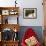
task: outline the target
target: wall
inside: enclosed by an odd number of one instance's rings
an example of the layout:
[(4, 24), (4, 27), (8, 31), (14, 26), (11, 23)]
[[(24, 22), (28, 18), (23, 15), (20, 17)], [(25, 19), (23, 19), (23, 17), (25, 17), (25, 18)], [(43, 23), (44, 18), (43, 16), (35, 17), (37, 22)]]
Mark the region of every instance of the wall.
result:
[[(25, 26), (25, 25), (28, 26), (43, 26), (43, 11), (42, 0), (34, 0), (36, 1), (32, 0), (27, 0), (29, 1), (25, 0), (24, 1), (22, 0), (18, 2), (20, 2), (19, 6), (20, 4), (20, 16), (19, 21), (20, 19), (20, 25)], [(23, 19), (23, 8), (37, 8), (37, 19)], [(22, 10), (21, 11), (21, 9), (22, 9)], [(40, 24), (39, 25), (39, 23), (40, 23)]]
[[(44, 22), (43, 24), (43, 16), (44, 18), (43, 13), (43, 9), (42, 2), (44, 1), (40, 0), (34, 0), (36, 1), (32, 0), (17, 0), (18, 5), (16, 6), (19, 6), (20, 10), (19, 8), (19, 16), (20, 14), (19, 19), (19, 24), (22, 26), (43, 26)], [(37, 8), (37, 19), (24, 19), (23, 16), (23, 8)], [(14, 1), (16, 0), (8, 0), (10, 1), (6, 0), (0, 0), (0, 6), (5, 7), (3, 6), (7, 7), (11, 6), (15, 6), (15, 5)], [(40, 24), (39, 25), (39, 23), (40, 23)]]
[[(40, 40), (42, 42), (42, 39), (41, 38), (43, 38), (43, 34), (42, 33), (43, 33), (42, 26), (44, 26), (44, 23), (43, 24), (44, 16), (43, 16), (43, 6), (42, 6), (42, 2), (44, 2), (42, 0), (35, 0), (35, 1), (34, 0), (17, 0), (18, 5), (17, 6), (19, 6), (19, 14), (20, 16), (19, 16), (19, 24), (20, 24), (20, 26), (36, 26), (36, 27), (34, 27), (36, 29), (36, 32), (37, 32), (38, 36), (40, 38)], [(23, 8), (37, 8), (37, 19), (25, 19), (23, 18)], [(8, 1), (8, 0), (0, 0), (0, 6), (3, 7), (5, 6), (5, 7), (10, 7), (11, 6), (12, 7), (12, 6), (15, 6), (15, 3), (14, 2), (15, 0), (10, 0)], [(20, 31), (20, 34), (23, 33), (23, 30), (22, 31)], [(9, 21), (12, 17), (9, 17)], [(41, 29), (40, 26), (41, 26)], [(14, 22), (14, 21), (13, 21)], [(37, 27), (38, 26), (38, 27)]]

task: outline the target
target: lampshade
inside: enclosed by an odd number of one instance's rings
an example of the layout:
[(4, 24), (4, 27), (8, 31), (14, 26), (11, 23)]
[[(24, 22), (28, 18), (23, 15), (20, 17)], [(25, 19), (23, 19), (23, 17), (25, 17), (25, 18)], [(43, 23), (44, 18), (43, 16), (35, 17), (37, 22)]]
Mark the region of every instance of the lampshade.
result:
[(16, 1), (18, 0), (15, 0), (15, 8), (17, 3)]
[(17, 29), (16, 28), (12, 31), (17, 32)]

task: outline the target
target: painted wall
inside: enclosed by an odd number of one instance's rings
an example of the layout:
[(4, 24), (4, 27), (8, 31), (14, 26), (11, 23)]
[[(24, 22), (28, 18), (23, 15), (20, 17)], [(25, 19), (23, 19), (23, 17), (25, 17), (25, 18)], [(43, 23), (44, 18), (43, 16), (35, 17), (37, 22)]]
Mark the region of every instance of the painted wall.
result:
[[(28, 26), (43, 26), (43, 11), (42, 0), (34, 0), (36, 1), (32, 0), (27, 0), (29, 1), (25, 0), (24, 1), (22, 0), (18, 2), (20, 2), (19, 6), (20, 4), (20, 16), (19, 21), (20, 19), (20, 25), (25, 26), (25, 25)], [(23, 8), (37, 8), (37, 19), (23, 19)]]
[[(19, 6), (19, 22), (20, 26), (37, 26), (35, 27), (31, 27), (36, 30), (34, 31), (36, 31), (39, 38), (42, 43), (43, 39), (42, 40), (43, 37), (43, 33), (42, 35), (43, 32), (42, 27), (39, 26), (45, 26), (43, 25), (44, 23), (43, 22), (44, 18), (43, 13), (43, 9), (42, 2), (44, 1), (40, 0), (17, 0), (18, 5), (16, 6)], [(23, 16), (23, 8), (37, 8), (37, 19), (24, 19)], [(0, 0), (0, 7), (5, 7), (3, 6), (7, 7), (11, 7), (10, 6), (12, 7), (15, 6), (15, 5), (14, 1), (16, 0)], [(25, 28), (27, 29), (27, 27), (23, 27), (21, 27), (20, 34), (19, 33), (20, 37), (20, 41), (21, 39), (23, 34), (25, 30)], [(12, 17), (9, 17), (9, 23), (10, 21), (15, 23), (16, 22), (12, 21), (11, 20)], [(13, 21), (15, 18), (14, 16), (14, 18)], [(23, 28), (24, 28), (24, 29), (23, 30)], [(21, 36), (21, 34), (22, 34), (22, 35)]]
[[(18, 5), (20, 9), (19, 10), (19, 16), (20, 14), (19, 19), (19, 24), (22, 26), (43, 26), (44, 22), (43, 24), (43, 16), (44, 18), (43, 13), (43, 9), (42, 2), (44, 1), (40, 0), (34, 0), (36, 1), (32, 0), (17, 0), (17, 4), (18, 2), (17, 7)], [(23, 8), (37, 8), (37, 19), (24, 19), (23, 16)], [(16, 0), (8, 0), (10, 1), (6, 0), (0, 0), (0, 6), (4, 7), (5, 6), (6, 7), (15, 6), (15, 5), (14, 1)], [(12, 17), (11, 16), (11, 18), (12, 18)]]

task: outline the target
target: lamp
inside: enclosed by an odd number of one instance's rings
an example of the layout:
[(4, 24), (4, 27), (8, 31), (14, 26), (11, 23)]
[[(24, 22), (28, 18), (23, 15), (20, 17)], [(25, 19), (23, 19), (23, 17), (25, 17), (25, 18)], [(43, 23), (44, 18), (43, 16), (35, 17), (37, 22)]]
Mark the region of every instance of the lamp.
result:
[(17, 29), (15, 27), (14, 32), (17, 32)]
[(15, 8), (17, 3), (16, 1), (18, 0), (15, 0)]

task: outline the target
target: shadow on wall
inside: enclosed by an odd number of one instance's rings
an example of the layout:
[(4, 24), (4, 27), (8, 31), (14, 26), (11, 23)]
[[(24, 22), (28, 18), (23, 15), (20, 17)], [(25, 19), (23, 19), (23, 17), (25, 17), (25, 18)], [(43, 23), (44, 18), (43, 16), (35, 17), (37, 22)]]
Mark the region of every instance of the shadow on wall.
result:
[(42, 34), (43, 36), (43, 31), (41, 26), (21, 26), (20, 29), (19, 33), (19, 37), (20, 43), (22, 39), (26, 30), (29, 28), (32, 28), (37, 34), (38, 38), (41, 43), (43, 43), (43, 38)]

